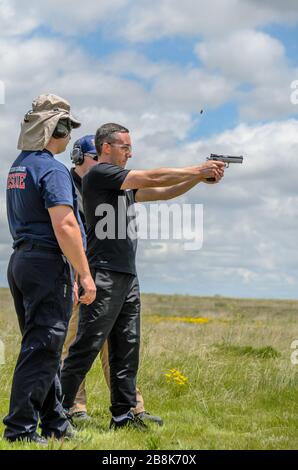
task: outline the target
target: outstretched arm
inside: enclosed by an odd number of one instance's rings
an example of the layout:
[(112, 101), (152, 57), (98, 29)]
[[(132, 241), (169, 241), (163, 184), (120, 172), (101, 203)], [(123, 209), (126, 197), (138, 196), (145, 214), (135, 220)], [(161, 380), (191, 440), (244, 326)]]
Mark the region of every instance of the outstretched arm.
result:
[(160, 200), (167, 200), (175, 198), (185, 193), (201, 182), (205, 182), (209, 184), (214, 184), (219, 182), (223, 175), (224, 171), (223, 168), (220, 172), (220, 176), (216, 177), (215, 181), (211, 183), (206, 180), (199, 177), (195, 177), (187, 181), (171, 186), (163, 188), (163, 187), (152, 188), (144, 189), (139, 189), (136, 193), (135, 198), (136, 202), (144, 202)]
[(188, 182), (194, 178), (202, 181), (208, 178), (214, 178), (216, 179), (221, 176), (221, 171), (225, 166), (223, 162), (208, 161), (208, 162), (195, 166), (180, 168), (163, 168), (151, 170), (131, 170), (126, 177), (120, 189), (133, 189), (154, 188), (167, 187), (179, 184), (184, 182)]

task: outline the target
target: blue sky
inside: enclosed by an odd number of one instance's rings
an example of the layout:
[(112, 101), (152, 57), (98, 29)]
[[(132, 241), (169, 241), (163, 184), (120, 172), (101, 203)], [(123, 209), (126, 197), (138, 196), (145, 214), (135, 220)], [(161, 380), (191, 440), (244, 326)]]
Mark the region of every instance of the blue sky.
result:
[[(291, 83), (298, 78), (298, 5), (294, 1), (218, 0), (164, 0), (148, 2), (144, 0), (101, 0), (101, 8), (90, 0), (82, 2), (66, 0), (62, 5), (58, 0), (30, 1), (30, 7), (19, 0), (0, 0), (0, 78), (6, 87), (6, 102), (0, 106), (0, 147), (3, 163), (0, 178), (2, 190), (0, 196), (0, 285), (6, 285), (6, 267), (11, 249), (11, 241), (5, 217), (5, 180), (9, 166), (17, 154), (16, 145), (20, 121), (36, 96), (44, 92), (52, 92), (67, 98), (83, 124), (82, 129), (74, 134), (74, 140), (82, 133), (93, 133), (103, 122), (118, 121), (130, 128), (136, 152), (130, 167), (184, 166), (202, 162), (212, 152), (245, 155), (245, 164), (240, 168), (229, 168), (222, 184), (212, 188), (200, 185), (176, 202), (204, 204), (204, 246), (199, 252), (190, 254), (183, 251), (182, 244), (163, 241), (157, 244), (141, 241), (139, 248), (139, 272), (143, 290), (148, 291), (227, 295), (231, 296), (296, 298), (298, 283), (296, 268), (298, 261), (294, 241), (298, 228), (296, 182), (298, 139), (298, 106), (290, 102)], [(69, 152), (61, 160), (69, 167)]]
[[(107, 62), (111, 56), (127, 52), (137, 53), (147, 58), (151, 63), (175, 65), (188, 70), (202, 67), (202, 62), (195, 52), (195, 48), (198, 43), (204, 40), (204, 36), (199, 34), (188, 36), (176, 35), (151, 41), (132, 43), (125, 41), (120, 37), (110, 35), (108, 31), (100, 27), (89, 33), (81, 33), (77, 30), (68, 39), (73, 46), (80, 48), (87, 57), (92, 58), (97, 62)], [(232, 99), (226, 101), (222, 105), (204, 109), (198, 102), (197, 111), (192, 113), (192, 119), (193, 125), (185, 138), (194, 139), (208, 137), (234, 127), (242, 121), (239, 112), (238, 102)], [(279, 41), (284, 48), (286, 58), (293, 69), (298, 66), (298, 24), (278, 24), (274, 23), (258, 28), (258, 30)], [(63, 39), (63, 32), (54, 31), (52, 27), (48, 25), (38, 27), (28, 34), (24, 35), (24, 38), (48, 38)], [(152, 81), (143, 77), (141, 78), (128, 70), (119, 71), (119, 76), (129, 80), (138, 82), (145, 89), (150, 90), (152, 86)], [(243, 92), (253, 90), (253, 86), (247, 76), (247, 81), (238, 84), (238, 88)], [(297, 107), (293, 107), (288, 111), (288, 116), (298, 116)], [(256, 121), (264, 123), (271, 121), (265, 117)], [(199, 113), (203, 109), (203, 115)]]
[(281, 41), (284, 46), (286, 51), (286, 55), (294, 66), (298, 64), (298, 41), (297, 43), (298, 35), (298, 25), (294, 24), (280, 25), (274, 24), (263, 28), (263, 31)]
[[(154, 63), (176, 65), (182, 68), (191, 69), (202, 67), (202, 62), (195, 52), (195, 48), (198, 43), (204, 40), (204, 36), (199, 34), (188, 36), (176, 35), (151, 41), (132, 43), (125, 41), (120, 37), (114, 37), (101, 27), (89, 33), (81, 33), (76, 30), (76, 34), (70, 36), (69, 41), (75, 47), (81, 48), (87, 56), (92, 58), (96, 61), (104, 62), (114, 55), (129, 52), (138, 53)], [(298, 67), (298, 24), (278, 24), (274, 23), (260, 27), (256, 30), (265, 33), (269, 36), (278, 40), (285, 50), (285, 56), (292, 67)], [(234, 100), (230, 100), (222, 106), (205, 110), (205, 119), (200, 124), (200, 136), (205, 136), (224, 130), (223, 120), (233, 126), (240, 122), (237, 105)], [(55, 31), (49, 26), (40, 26), (23, 37), (32, 38), (54, 38), (63, 39), (63, 33)], [(150, 87), (150, 79), (141, 79), (124, 69), (122, 77), (138, 81), (144, 86)], [(244, 91), (253, 88), (248, 77), (247, 82), (239, 83), (239, 88)], [(289, 116), (298, 114), (297, 110), (294, 106), (289, 112)], [(198, 102), (198, 112), (202, 108)], [(210, 118), (206, 117), (206, 111)], [(194, 137), (199, 136), (193, 133)]]

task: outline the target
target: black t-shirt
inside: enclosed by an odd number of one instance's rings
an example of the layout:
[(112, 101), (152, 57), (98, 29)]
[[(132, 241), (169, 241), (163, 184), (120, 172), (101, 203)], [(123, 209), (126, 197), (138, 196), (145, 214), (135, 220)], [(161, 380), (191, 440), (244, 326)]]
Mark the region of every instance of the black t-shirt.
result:
[(134, 208), (136, 190), (119, 190), (129, 171), (118, 166), (106, 163), (99, 163), (88, 172), (83, 179), (83, 201), (84, 211), (87, 229), (87, 254), (90, 266), (99, 269), (105, 269), (132, 274), (136, 274), (135, 260), (137, 245), (137, 235), (136, 220)]
[(70, 172), (73, 179), (74, 184), (77, 197), (78, 204), (78, 208), (81, 219), (85, 231), (86, 233), (86, 226), (85, 217), (83, 209), (82, 194), (82, 178), (76, 173), (74, 168), (71, 168)]

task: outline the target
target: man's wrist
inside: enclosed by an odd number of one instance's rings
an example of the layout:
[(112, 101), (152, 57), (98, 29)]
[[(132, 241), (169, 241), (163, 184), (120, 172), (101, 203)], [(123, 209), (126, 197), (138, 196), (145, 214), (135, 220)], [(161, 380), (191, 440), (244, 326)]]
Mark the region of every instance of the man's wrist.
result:
[(195, 179), (199, 182), (203, 182), (206, 178), (201, 168), (198, 169), (198, 173), (195, 177)]
[(88, 277), (91, 276), (90, 270), (89, 269), (87, 270), (83, 270), (85, 271), (81, 272), (79, 276), (80, 276), (80, 279), (83, 279)]

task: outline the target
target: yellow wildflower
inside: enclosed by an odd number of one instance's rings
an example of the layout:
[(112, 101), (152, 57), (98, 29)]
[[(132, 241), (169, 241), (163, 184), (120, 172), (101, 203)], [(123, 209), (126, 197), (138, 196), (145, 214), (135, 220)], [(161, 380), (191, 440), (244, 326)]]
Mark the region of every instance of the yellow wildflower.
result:
[(188, 378), (185, 376), (178, 370), (174, 368), (172, 368), (164, 374), (166, 378), (167, 382), (172, 382), (182, 386), (186, 385), (188, 381)]
[(203, 317), (191, 317), (173, 316), (169, 316), (154, 315), (150, 316), (151, 321), (155, 323), (159, 323), (162, 321), (166, 321), (179, 322), (197, 324), (205, 324), (209, 322), (209, 318)]

